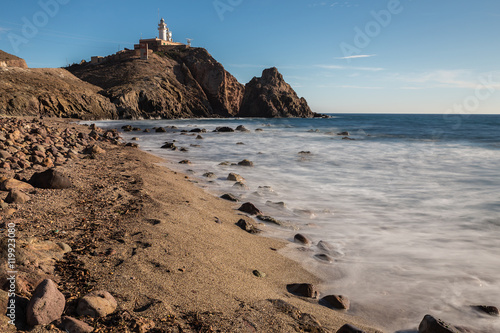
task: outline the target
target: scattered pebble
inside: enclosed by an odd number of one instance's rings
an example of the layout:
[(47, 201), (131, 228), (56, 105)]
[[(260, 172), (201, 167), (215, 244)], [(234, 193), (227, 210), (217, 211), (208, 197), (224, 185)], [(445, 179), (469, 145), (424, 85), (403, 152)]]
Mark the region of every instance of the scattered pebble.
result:
[(257, 277), (262, 278), (266, 277), (266, 274), (265, 273), (258, 270), (255, 270), (251, 273)]

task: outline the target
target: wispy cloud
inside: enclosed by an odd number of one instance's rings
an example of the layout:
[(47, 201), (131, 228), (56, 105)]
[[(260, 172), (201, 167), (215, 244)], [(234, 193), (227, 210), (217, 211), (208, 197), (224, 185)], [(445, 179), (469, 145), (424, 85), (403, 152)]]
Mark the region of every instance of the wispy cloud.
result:
[(376, 54), (372, 54), (370, 55), (357, 55), (342, 57), (334, 58), (336, 59), (340, 59), (344, 60), (363, 58), (367, 58), (376, 56)]
[(398, 89), (405, 90), (421, 90), (426, 88), (423, 87), (419, 87), (407, 86), (403, 86), (405, 87), (401, 87)]
[(0, 25), (0, 35), (6, 33), (11, 30), (10, 28), (2, 27)]
[(3, 35), (7, 33), (7, 32), (11, 30), (11, 29), (3, 27), (0, 26), (0, 40), (2, 40), (4, 36)]
[(383, 87), (375, 86), (366, 86), (348, 85), (341, 85), (339, 86), (335, 86), (338, 88), (356, 89), (363, 89), (374, 90), (383, 89)]
[(321, 88), (333, 88), (352, 89), (356, 89), (371, 90), (375, 90), (384, 89), (384, 87), (378, 86), (368, 86), (350, 85), (319, 85), (316, 87)]
[(315, 67), (326, 69), (335, 70), (345, 70), (364, 71), (372, 71), (374, 72), (386, 70), (384, 68), (376, 67), (359, 67), (351, 66), (331, 65), (316, 65)]
[(460, 69), (456, 70), (438, 70), (420, 73), (396, 74), (391, 78), (411, 84), (404, 89), (444, 88), (452, 88), (475, 89), (480, 85), (485, 85), (486, 84), (496, 89), (500, 89), (500, 71), (496, 71), (485, 73), (476, 73), (469, 70)]

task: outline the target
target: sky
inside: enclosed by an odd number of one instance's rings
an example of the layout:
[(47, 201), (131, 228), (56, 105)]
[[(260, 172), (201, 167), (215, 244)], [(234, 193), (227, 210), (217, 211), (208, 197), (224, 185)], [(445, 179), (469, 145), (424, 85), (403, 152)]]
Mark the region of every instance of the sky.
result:
[(30, 67), (62, 67), (96, 55), (105, 56), (124, 48), (131, 48), (141, 38), (157, 37), (158, 11), (173, 33), (174, 41), (184, 42), (191, 37), (193, 46), (204, 48), (244, 85), (264, 69), (275, 65), (300, 96), (305, 97), (313, 111), (323, 113), (407, 113), (500, 114), (500, 1), (496, 0), (192, 0), (119, 0), (23, 0), (3, 2), (0, 14), (0, 49), (25, 59)]

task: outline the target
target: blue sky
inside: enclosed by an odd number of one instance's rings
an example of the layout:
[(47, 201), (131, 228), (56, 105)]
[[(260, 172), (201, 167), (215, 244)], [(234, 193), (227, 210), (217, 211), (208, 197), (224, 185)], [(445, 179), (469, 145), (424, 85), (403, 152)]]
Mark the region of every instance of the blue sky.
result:
[(242, 83), (246, 83), (254, 76), (259, 76), (264, 68), (276, 66), (301, 97), (305, 97), (315, 112), (467, 113), (500, 113), (500, 0), (286, 0), (177, 0), (173, 1), (87, 0), (24, 0), (4, 2), (0, 16), (0, 49), (24, 58), (30, 67), (59, 67), (98, 55), (108, 55), (126, 47), (130, 48), (142, 37), (149, 38), (157, 35), (158, 8), (172, 31), (175, 41), (183, 42), (191, 37), (193, 46), (204, 47)]

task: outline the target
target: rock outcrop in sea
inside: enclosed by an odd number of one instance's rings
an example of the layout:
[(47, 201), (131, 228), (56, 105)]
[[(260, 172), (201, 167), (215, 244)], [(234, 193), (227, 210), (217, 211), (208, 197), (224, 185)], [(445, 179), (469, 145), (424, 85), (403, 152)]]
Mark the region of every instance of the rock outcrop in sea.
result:
[(15, 115), (42, 115), (88, 119), (165, 119), (203, 117), (314, 117), (304, 98), (299, 98), (290, 85), (285, 82), (282, 75), (274, 68), (264, 70), (261, 78), (254, 78), (245, 87), (203, 48), (174, 48), (170, 50), (152, 53), (147, 61), (141, 60), (134, 51), (122, 51), (98, 63), (81, 62), (63, 69), (28, 69), (24, 60), (8, 54), (4, 52), (0, 53), (0, 114)]
[(264, 70), (260, 78), (254, 77), (245, 87), (245, 93), (238, 117), (266, 117), (270, 118), (277, 117), (313, 117), (314, 115), (304, 98), (299, 98), (291, 86), (285, 82), (283, 76), (279, 73), (275, 67)]

